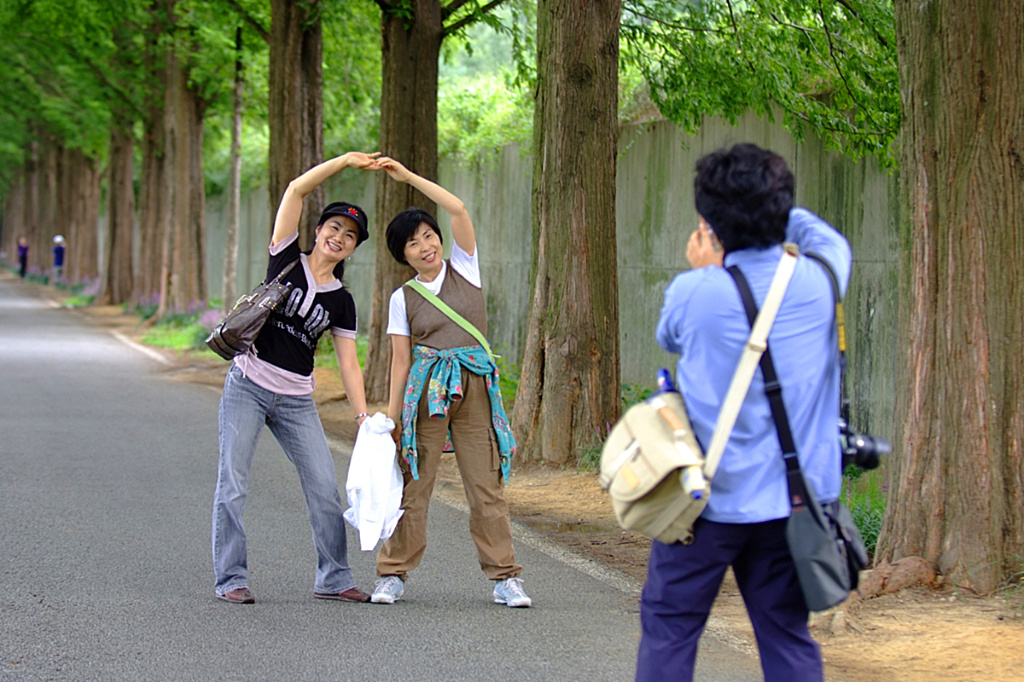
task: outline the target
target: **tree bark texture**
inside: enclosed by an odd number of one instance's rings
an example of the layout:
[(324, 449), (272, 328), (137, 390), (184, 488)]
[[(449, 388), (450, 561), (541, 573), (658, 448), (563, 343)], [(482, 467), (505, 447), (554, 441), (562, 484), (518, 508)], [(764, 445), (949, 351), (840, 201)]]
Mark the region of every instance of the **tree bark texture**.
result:
[(908, 350), (895, 411), (906, 419), (895, 453), (878, 558), (893, 561), (916, 554), (928, 559), (952, 582), (984, 593), (995, 589), (1024, 556), (1024, 471), (1021, 435), (1024, 431), (1024, 315), (1024, 99), (1020, 96), (1024, 75), (1024, 2), (990, 3), (898, 0), (895, 7), (902, 100), (901, 236), (902, 240), (900, 330)]
[(169, 225), (169, 184), (166, 178), (166, 133), (164, 105), (167, 75), (166, 47), (162, 45), (161, 37), (166, 29), (162, 16), (153, 9), (153, 16), (147, 38), (145, 57), (146, 70), (153, 75), (145, 84), (147, 90), (145, 100), (143, 133), (140, 141), (141, 169), (138, 218), (139, 222), (139, 246), (133, 302), (137, 304), (149, 304), (157, 299), (162, 289), (161, 281), (163, 246), (166, 230)]
[(61, 155), (59, 181), (59, 214), (62, 218), (66, 246), (64, 278), (70, 283), (96, 279), (98, 272), (98, 231), (101, 193), (99, 175), (95, 161), (86, 156), (81, 150), (64, 149)]
[[(279, 202), (290, 181), (323, 160), (322, 69), (322, 28), (319, 16), (319, 1), (299, 2), (292, 0), (271, 0), (272, 22), (270, 40), (269, 117), (270, 140), (269, 147), (269, 189), (270, 215), (275, 216)], [(320, 186), (309, 195), (305, 203), (299, 228), (301, 244), (306, 249), (311, 247), (319, 214), (325, 204), (323, 190)], [(273, 225), (267, 225), (268, 244)]]
[[(206, 298), (205, 253), (205, 186), (202, 163), (203, 117), (205, 105), (190, 84), (186, 60), (190, 56), (191, 47), (185, 39), (168, 51), (166, 60), (167, 68), (166, 95), (164, 103), (166, 132), (165, 145), (166, 173), (171, 182), (169, 197), (171, 218), (169, 235), (165, 235), (163, 260), (168, 272), (158, 309), (157, 318), (169, 313), (185, 311), (194, 308)], [(173, 13), (168, 13), (173, 23)]]
[(131, 120), (124, 112), (115, 111), (111, 119), (107, 182), (107, 226), (105, 248), (107, 256), (105, 260), (106, 271), (102, 294), (99, 299), (108, 304), (120, 304), (128, 301), (132, 293), (133, 277), (133, 246), (135, 215), (135, 207), (133, 167), (133, 143)]
[[(42, 145), (35, 145), (41, 160), (30, 160), (3, 200), (3, 231), (0, 244), (10, 255), (12, 265), (16, 264), (17, 240), (22, 234), (30, 238), (30, 266), (44, 272), (52, 268), (53, 237), (59, 234), (66, 238), (64, 278), (67, 282), (94, 280), (98, 273), (98, 234), (101, 196), (100, 177), (95, 160), (88, 157), (80, 150), (67, 148), (54, 139), (44, 136)], [(41, 226), (33, 231), (24, 228), (34, 224)]]
[(237, 258), (240, 211), (241, 147), (243, 96), (244, 92), (244, 69), (242, 60), (243, 30), (240, 25), (236, 32), (236, 53), (235, 74), (232, 97), (232, 124), (230, 158), (230, 171), (228, 191), (228, 223), (225, 238), (225, 249), (222, 288), (222, 310), (226, 313), (232, 308), (236, 300)]
[[(428, 179), (437, 181), (437, 107), (438, 61), (444, 34), (441, 8), (438, 0), (421, 0), (413, 4), (413, 18), (394, 12), (401, 2), (378, 2), (382, 9), (382, 87), (380, 137), (380, 151), (404, 164), (407, 168)], [(389, 390), (390, 344), (386, 333), (390, 294), (416, 273), (410, 267), (396, 263), (386, 247), (385, 232), (388, 222), (399, 212), (411, 206), (417, 206), (436, 215), (437, 206), (408, 185), (395, 182), (382, 173), (378, 179), (375, 212), (375, 265), (366, 366), (364, 376), (367, 397), (370, 402), (386, 402)]]
[(534, 282), (527, 336), (513, 418), (521, 458), (572, 465), (580, 448), (598, 441), (620, 415), (620, 397), (617, 262), (615, 223), (615, 176), (617, 145), (617, 81), (621, 1), (605, 0), (583, 3), (572, 0), (543, 0), (538, 3), (538, 82), (535, 108), (533, 192)]

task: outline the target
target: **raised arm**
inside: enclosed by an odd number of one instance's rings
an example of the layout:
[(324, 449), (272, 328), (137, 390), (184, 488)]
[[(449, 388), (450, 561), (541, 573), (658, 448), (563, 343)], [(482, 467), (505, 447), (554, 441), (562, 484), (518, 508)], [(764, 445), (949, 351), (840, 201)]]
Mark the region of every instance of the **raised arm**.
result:
[(450, 192), (437, 184), (410, 171), (399, 162), (388, 157), (382, 157), (376, 160), (377, 167), (384, 169), (392, 179), (409, 184), (430, 199), (435, 202), (451, 216), (451, 225), (453, 237), (461, 249), (471, 256), (475, 253), (475, 235), (474, 228), (467, 209), (462, 201)]
[(376, 168), (378, 152), (370, 154), (359, 152), (350, 152), (328, 160), (314, 167), (291, 181), (283, 194), (276, 216), (271, 244), (277, 244), (293, 234), (298, 228), (304, 198), (328, 178), (346, 168), (356, 168), (366, 170), (372, 170)]
[(845, 237), (817, 215), (803, 208), (793, 208), (790, 213), (787, 228), (786, 240), (797, 244), (801, 252), (817, 254), (827, 260), (835, 271), (839, 281), (841, 295), (845, 296), (852, 264), (852, 253), (848, 242)]

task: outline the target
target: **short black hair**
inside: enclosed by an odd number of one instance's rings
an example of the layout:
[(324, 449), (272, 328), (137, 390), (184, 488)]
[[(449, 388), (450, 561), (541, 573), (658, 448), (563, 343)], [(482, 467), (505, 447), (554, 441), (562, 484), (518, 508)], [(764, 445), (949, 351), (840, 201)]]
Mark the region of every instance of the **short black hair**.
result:
[(747, 142), (703, 156), (697, 163), (694, 184), (695, 203), (698, 212), (708, 223), (727, 252), (750, 248), (763, 248), (784, 242), (789, 214), (793, 206), (794, 178), (783, 157)]
[(386, 243), (389, 251), (398, 263), (408, 265), (404, 255), (405, 246), (408, 241), (415, 233), (421, 223), (426, 223), (437, 235), (443, 246), (443, 238), (437, 222), (433, 215), (422, 209), (415, 207), (411, 207), (395, 215), (386, 229)]

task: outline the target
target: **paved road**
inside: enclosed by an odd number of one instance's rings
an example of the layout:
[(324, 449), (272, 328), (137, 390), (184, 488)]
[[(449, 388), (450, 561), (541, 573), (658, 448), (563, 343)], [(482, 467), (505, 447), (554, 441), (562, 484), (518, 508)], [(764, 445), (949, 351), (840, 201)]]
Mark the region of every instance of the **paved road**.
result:
[[(517, 550), (535, 608), (517, 611), (491, 603), (490, 585), (479, 572), (462, 509), (435, 502), (430, 519), (430, 544), (424, 563), (408, 584), (407, 599), (391, 607), (327, 602), (312, 599), (314, 557), (304, 505), (294, 470), (266, 430), (254, 466), (246, 518), (255, 606), (233, 606), (213, 599), (209, 533), (217, 454), (217, 390), (168, 380), (164, 366), (70, 312), (49, 305), (29, 286), (6, 277), (0, 279), (0, 680), (587, 680), (631, 680), (638, 634), (636, 584), (568, 555), (517, 527)], [(756, 661), (712, 640), (699, 677), (705, 680), (759, 680)], [(350, 560), (362, 588), (372, 586), (374, 553), (359, 553), (357, 538), (350, 533)], [(347, 470), (347, 450), (339, 442), (335, 448), (339, 477)]]

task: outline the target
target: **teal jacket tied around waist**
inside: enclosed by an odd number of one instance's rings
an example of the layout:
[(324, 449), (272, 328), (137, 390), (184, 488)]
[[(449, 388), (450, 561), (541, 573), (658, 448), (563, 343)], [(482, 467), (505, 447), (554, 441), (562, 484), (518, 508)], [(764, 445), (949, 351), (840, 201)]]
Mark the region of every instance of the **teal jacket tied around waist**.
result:
[(413, 361), (407, 382), (402, 413), (402, 451), (413, 477), (418, 480), (417, 451), (415, 428), (419, 403), (423, 391), (427, 389), (429, 417), (442, 418), (447, 417), (451, 400), (459, 400), (463, 397), (462, 368), (484, 377), (491, 406), (492, 425), (495, 431), (499, 448), (501, 472), (506, 484), (509, 476), (511, 459), (515, 452), (516, 446), (500, 395), (498, 369), (484, 348), (479, 345), (440, 350), (418, 345), (413, 349)]

